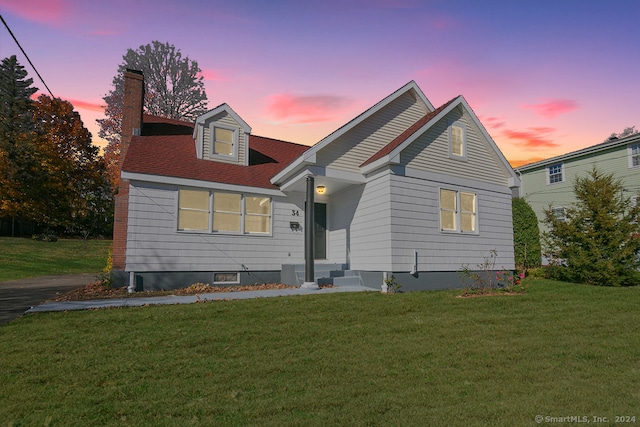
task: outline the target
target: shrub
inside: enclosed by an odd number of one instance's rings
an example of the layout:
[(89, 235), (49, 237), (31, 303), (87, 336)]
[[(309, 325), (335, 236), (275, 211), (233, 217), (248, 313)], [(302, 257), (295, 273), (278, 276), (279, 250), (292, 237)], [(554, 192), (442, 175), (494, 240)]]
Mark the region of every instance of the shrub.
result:
[(516, 268), (523, 271), (541, 266), (541, 253), (540, 234), (537, 216), (531, 207), (524, 198), (513, 198), (512, 203), (514, 246), (514, 255)]
[(459, 273), (463, 287), (463, 295), (476, 294), (490, 294), (495, 291), (506, 292), (525, 292), (526, 288), (523, 282), (526, 273), (513, 274), (503, 268), (497, 271), (495, 269), (495, 264), (497, 256), (497, 251), (493, 248), (487, 256), (483, 257), (483, 262), (477, 265), (477, 270), (471, 270), (468, 265), (463, 264)]

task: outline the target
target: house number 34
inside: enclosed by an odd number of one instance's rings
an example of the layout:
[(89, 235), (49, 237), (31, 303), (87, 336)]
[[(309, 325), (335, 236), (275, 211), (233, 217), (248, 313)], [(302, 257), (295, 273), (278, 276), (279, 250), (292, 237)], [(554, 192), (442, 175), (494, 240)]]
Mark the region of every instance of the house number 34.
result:
[(291, 215), (294, 216), (299, 217), (300, 215), (300, 214), (299, 210), (292, 210), (291, 213), (292, 211)]

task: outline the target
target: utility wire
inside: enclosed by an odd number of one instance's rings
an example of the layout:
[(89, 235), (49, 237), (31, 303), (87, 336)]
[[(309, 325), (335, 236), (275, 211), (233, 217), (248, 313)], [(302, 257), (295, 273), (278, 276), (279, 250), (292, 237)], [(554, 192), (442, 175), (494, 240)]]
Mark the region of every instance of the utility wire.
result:
[(26, 53), (2, 16), (0, 14), (0, 19), (20, 49), (35, 72), (53, 99), (55, 98), (51, 91), (43, 79)]

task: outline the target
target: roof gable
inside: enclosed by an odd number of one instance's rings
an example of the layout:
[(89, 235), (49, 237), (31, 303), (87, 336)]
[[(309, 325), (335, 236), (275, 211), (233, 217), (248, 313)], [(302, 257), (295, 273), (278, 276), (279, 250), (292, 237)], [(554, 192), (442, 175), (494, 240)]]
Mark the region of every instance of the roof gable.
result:
[(433, 126), (451, 113), (455, 109), (460, 108), (464, 111), (481, 135), (483, 140), (487, 142), (490, 152), (498, 161), (499, 166), (509, 178), (509, 186), (519, 186), (519, 179), (510, 165), (498, 147), (488, 133), (462, 95), (460, 95), (444, 104), (437, 109), (425, 115), (405, 131), (377, 153), (362, 164), (361, 169), (362, 173), (367, 174), (379, 168), (389, 164), (396, 164), (400, 163), (400, 154), (424, 134)]
[(299, 169), (305, 165), (316, 163), (318, 152), (326, 148), (357, 127), (396, 101), (405, 94), (410, 94), (416, 100), (421, 103), (428, 112), (434, 111), (433, 106), (415, 82), (411, 81), (383, 99), (329, 135), (313, 146), (300, 157), (296, 159), (284, 170), (272, 179), (273, 184), (281, 182), (291, 175), (296, 173)]
[[(242, 128), (245, 133), (251, 133), (251, 128), (227, 103), (223, 103), (198, 117), (195, 122), (196, 126), (195, 132), (197, 132), (198, 127), (197, 125), (206, 123), (205, 122), (209, 119), (223, 112), (225, 112), (231, 116)], [(197, 137), (194, 133), (194, 139)]]
[(401, 147), (407, 140), (424, 126), (440, 115), (455, 99), (452, 99), (435, 110), (428, 113), (416, 122), (410, 127), (384, 147), (374, 155), (361, 164), (361, 168), (378, 160), (390, 155)]

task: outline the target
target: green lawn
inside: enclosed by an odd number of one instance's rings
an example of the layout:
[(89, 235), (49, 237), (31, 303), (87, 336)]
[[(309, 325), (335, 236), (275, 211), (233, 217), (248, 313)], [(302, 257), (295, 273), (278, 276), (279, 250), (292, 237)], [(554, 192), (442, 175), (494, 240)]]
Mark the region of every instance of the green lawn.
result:
[(614, 424), (616, 416), (634, 416), (640, 424), (640, 288), (601, 288), (541, 280), (532, 282), (528, 295), (460, 299), (451, 291), (383, 295), (379, 293), (335, 294), (192, 304), (28, 315), (0, 327), (0, 418), (5, 426), (150, 426), (244, 426), (535, 426), (534, 417), (599, 416)]
[(85, 245), (84, 240), (72, 240), (62, 239), (55, 242), (44, 242), (23, 238), (0, 237), (0, 282), (10, 280), (49, 275), (81, 273), (98, 273), (103, 270), (107, 262), (108, 253), (111, 246), (111, 240), (88, 240)]

